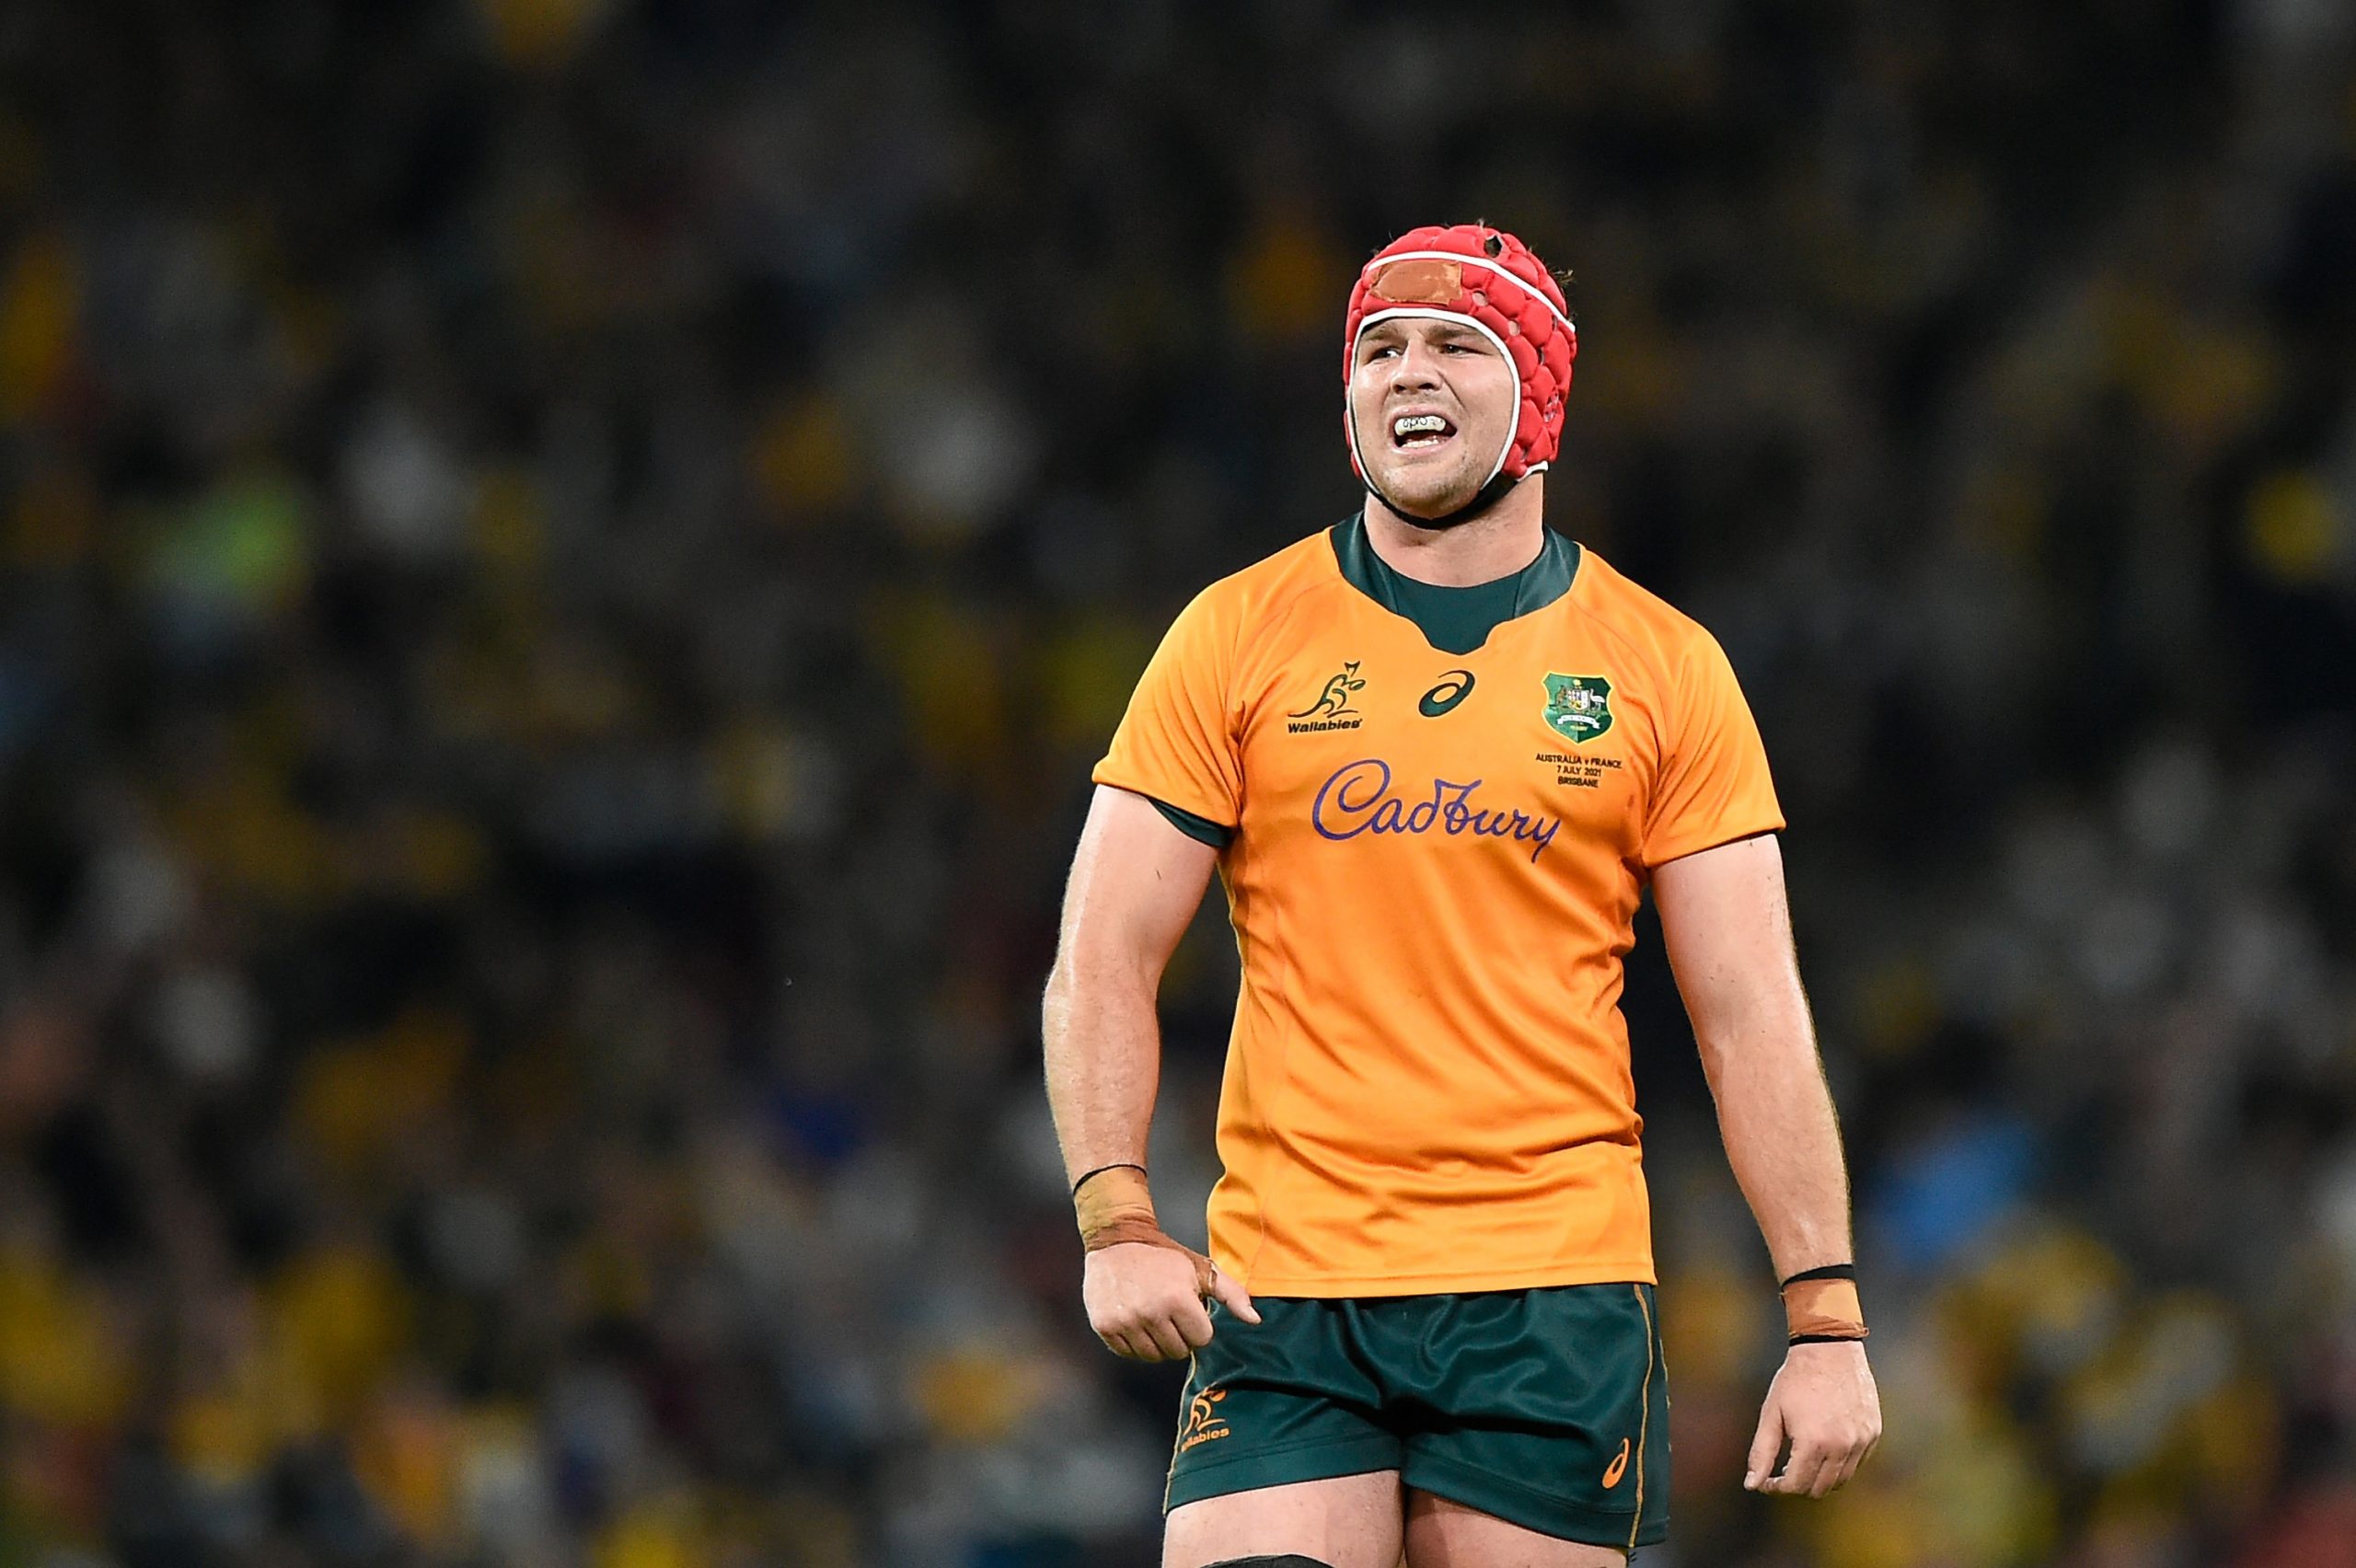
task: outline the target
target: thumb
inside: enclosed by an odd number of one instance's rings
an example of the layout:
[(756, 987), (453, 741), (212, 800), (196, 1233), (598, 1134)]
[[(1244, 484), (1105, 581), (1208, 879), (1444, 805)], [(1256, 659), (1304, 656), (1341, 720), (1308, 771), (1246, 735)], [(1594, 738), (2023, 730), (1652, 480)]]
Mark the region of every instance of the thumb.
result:
[(1263, 1320), (1249, 1294), (1240, 1283), (1215, 1267), (1210, 1288), (1214, 1297), (1247, 1324), (1257, 1325)]
[(1760, 1423), (1748, 1455), (1743, 1484), (1746, 1490), (1760, 1490), (1770, 1478), (1782, 1448), (1785, 1433), (1784, 1415), (1778, 1401), (1772, 1389), (1761, 1412)]

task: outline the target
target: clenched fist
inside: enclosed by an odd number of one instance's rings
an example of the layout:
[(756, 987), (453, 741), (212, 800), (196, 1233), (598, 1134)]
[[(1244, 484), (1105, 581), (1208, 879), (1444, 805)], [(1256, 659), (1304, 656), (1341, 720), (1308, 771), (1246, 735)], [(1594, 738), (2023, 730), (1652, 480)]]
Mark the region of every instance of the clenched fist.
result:
[[(1746, 1466), (1745, 1489), (1770, 1493), (1821, 1497), (1846, 1482), (1880, 1440), (1882, 1424), (1877, 1391), (1861, 1341), (1795, 1344), (1770, 1387)], [(1779, 1471), (1774, 1464), (1788, 1440), (1790, 1453)]]
[(1142, 1241), (1114, 1244), (1087, 1252), (1082, 1296), (1091, 1328), (1114, 1353), (1142, 1362), (1183, 1360), (1211, 1340), (1213, 1332), (1206, 1302), (1216, 1298), (1245, 1323), (1256, 1324), (1262, 1320), (1244, 1288), (1188, 1249)]

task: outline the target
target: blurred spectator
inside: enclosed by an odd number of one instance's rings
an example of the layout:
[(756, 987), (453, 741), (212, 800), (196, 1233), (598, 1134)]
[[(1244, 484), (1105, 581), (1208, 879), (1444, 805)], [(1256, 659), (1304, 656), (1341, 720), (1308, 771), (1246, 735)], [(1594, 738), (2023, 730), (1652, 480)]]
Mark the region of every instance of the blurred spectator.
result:
[[(1412, 224), (1488, 215), (1575, 271), (1584, 344), (1553, 520), (1714, 625), (1735, 656), (1779, 767), (1803, 947), (1851, 1139), (1888, 1445), (1836, 1504), (1770, 1505), (1734, 1483), (1776, 1344), (1773, 1282), (1721, 1159), (1666, 972), (1645, 951), (1631, 975), (1679, 1409), (1674, 1563), (1772, 1568), (2333, 1568), (2356, 1563), (2356, 46), (2348, 7), (2286, 0), (1911, 6), (1681, 4), (1433, 18), (1336, 4), (778, 7), (724, 0), (440, 0), (401, 6), (18, 6), (0, 29), (0, 1562), (1051, 1568), (1149, 1562), (1176, 1378), (1105, 1357), (1079, 1320), (1077, 1258), (1035, 1072), (1034, 1010), (1090, 765), (1163, 624), (1192, 590), (1357, 504), (1333, 417), (1338, 318), (1354, 260)], [(1197, 1215), (1233, 966), (1214, 909), (1172, 968), (1160, 1184)]]

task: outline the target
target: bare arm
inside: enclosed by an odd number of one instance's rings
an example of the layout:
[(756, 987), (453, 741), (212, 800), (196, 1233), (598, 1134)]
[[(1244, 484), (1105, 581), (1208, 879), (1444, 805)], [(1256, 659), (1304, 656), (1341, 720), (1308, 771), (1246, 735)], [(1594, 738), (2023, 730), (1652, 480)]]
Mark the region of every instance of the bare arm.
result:
[(1825, 1081), (1793, 943), (1779, 845), (1773, 836), (1761, 835), (1668, 862), (1655, 870), (1655, 893), (1668, 951), (1714, 1095), (1729, 1162), (1765, 1237), (1779, 1279), (1820, 1265), (1853, 1262), (1848, 1185), (1834, 1110)]
[[(1183, 1359), (1212, 1337), (1201, 1283), (1246, 1321), (1258, 1321), (1247, 1292), (1196, 1255), (1166, 1241), (1154, 1219), (1142, 1172), (1159, 1078), (1158, 987), (1167, 961), (1200, 904), (1217, 852), (1171, 826), (1149, 800), (1119, 789), (1097, 788), (1067, 890), (1058, 951), (1043, 1006), (1045, 1073), (1050, 1105), (1068, 1178), (1076, 1182), (1110, 1166), (1134, 1166), (1092, 1176), (1080, 1209), (1088, 1246), (1083, 1297), (1092, 1328), (1114, 1352), (1140, 1360)], [(1091, 1213), (1117, 1215), (1134, 1233), (1163, 1242), (1104, 1241), (1123, 1231), (1099, 1227)]]
[(1095, 791), (1067, 887), (1057, 954), (1042, 1007), (1047, 1092), (1068, 1181), (1114, 1161), (1143, 1163), (1158, 1086), (1160, 1043), (1155, 997), (1167, 960), (1198, 908), (1216, 861), (1216, 851), (1173, 828), (1147, 798), (1102, 785)]
[[(1779, 1278), (1853, 1259), (1848, 1184), (1834, 1108), (1824, 1078), (1794, 949), (1779, 844), (1763, 835), (1700, 852), (1657, 867), (1653, 882), (1668, 951), (1692, 1021), (1732, 1168), (1767, 1242)], [(1880, 1407), (1861, 1343), (1793, 1345), (1763, 1407), (1745, 1483), (1761, 1490), (1821, 1495), (1845, 1482), (1880, 1437)], [(1772, 1470), (1786, 1437), (1792, 1452), (1780, 1475)]]

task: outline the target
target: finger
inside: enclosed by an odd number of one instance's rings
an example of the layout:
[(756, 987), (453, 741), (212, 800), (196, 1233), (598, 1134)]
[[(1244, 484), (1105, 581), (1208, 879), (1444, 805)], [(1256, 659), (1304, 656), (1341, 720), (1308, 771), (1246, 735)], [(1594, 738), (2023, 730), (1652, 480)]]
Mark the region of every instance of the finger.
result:
[(1144, 1331), (1158, 1353), (1152, 1359), (1186, 1360), (1192, 1353), (1181, 1332), (1168, 1317), (1157, 1317), (1147, 1320)]
[(1211, 1286), (1213, 1297), (1247, 1324), (1259, 1325), (1262, 1320), (1251, 1297), (1242, 1285), (1223, 1271), (1214, 1269)]
[(1126, 1331), (1117, 1329), (1109, 1332), (1100, 1331), (1100, 1338), (1110, 1351), (1122, 1358), (1135, 1360), (1144, 1359), (1139, 1354), (1136, 1344)]
[(1189, 1300), (1173, 1314), (1173, 1322), (1190, 1352), (1207, 1344), (1213, 1336), (1213, 1329), (1209, 1314), (1199, 1301)]
[(1873, 1458), (1873, 1451), (1882, 1447), (1882, 1429), (1877, 1424), (1856, 1445), (1856, 1458), (1850, 1459), (1850, 1477), (1866, 1467), (1866, 1459)]
[(1828, 1494), (1843, 1487), (1854, 1478), (1864, 1458), (1864, 1447), (1861, 1443), (1851, 1449), (1845, 1456), (1837, 1458), (1834, 1463), (1827, 1467), (1828, 1478), (1824, 1484), (1823, 1493)]
[(1825, 1447), (1815, 1439), (1796, 1439), (1775, 1490), (1786, 1495), (1820, 1495), (1816, 1489), (1828, 1458)]
[(1772, 1395), (1762, 1409), (1760, 1423), (1747, 1456), (1744, 1485), (1747, 1490), (1764, 1490), (1773, 1477), (1774, 1465), (1783, 1445), (1784, 1431), (1782, 1412)]

